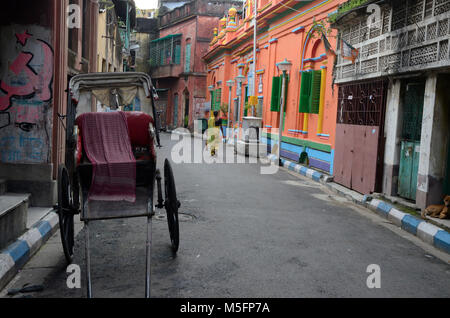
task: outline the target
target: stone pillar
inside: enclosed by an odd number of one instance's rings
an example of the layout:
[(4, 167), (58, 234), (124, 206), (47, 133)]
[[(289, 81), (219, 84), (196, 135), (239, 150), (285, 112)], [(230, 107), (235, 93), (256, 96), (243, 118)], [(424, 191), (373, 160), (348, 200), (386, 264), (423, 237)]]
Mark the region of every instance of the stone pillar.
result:
[(259, 147), (261, 138), (261, 134), (262, 118), (247, 116), (248, 117), (243, 117), (242, 136), (237, 142), (236, 149), (237, 153), (247, 156), (251, 157), (258, 158), (262, 152), (260, 148), (266, 148), (264, 147)]
[(402, 123), (402, 118), (401, 114), (402, 110), (401, 99), (401, 80), (396, 80), (389, 88), (387, 95), (386, 111), (384, 132), (386, 139), (385, 145), (384, 160), (383, 187), (383, 193), (392, 196), (396, 196), (398, 187), (399, 164), (400, 158), (400, 138)]
[(442, 204), (443, 195), (442, 191), (445, 172), (447, 152), (447, 147), (450, 136), (448, 119), (450, 119), (448, 106), (449, 96), (447, 85), (444, 79), (438, 80), (438, 75), (434, 74), (429, 76), (426, 82), (422, 126), (421, 134), (420, 157), (418, 171), (418, 180), (416, 196), (416, 203), (421, 209), (431, 204)]

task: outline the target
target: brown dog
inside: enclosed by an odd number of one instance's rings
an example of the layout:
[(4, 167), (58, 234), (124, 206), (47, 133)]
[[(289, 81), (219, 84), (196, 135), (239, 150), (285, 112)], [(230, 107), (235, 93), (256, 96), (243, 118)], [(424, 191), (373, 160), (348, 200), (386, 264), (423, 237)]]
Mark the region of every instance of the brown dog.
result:
[(426, 215), (429, 215), (431, 217), (439, 217), (440, 219), (444, 219), (450, 217), (450, 195), (446, 195), (444, 199), (444, 205), (431, 205), (426, 208), (422, 213), (422, 218), (425, 218)]

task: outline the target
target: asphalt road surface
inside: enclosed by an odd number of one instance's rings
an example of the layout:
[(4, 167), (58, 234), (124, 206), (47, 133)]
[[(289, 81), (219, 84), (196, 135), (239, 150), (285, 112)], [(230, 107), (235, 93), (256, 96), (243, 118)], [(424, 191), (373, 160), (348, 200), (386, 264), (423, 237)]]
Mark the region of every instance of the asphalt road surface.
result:
[[(184, 164), (172, 164), (180, 203), (180, 247), (176, 258), (171, 254), (168, 228), (163, 211), (158, 211), (153, 223), (152, 268), (151, 297), (450, 297), (450, 264), (443, 254), (369, 211), (333, 194), (320, 184), (282, 169), (275, 174), (260, 174), (261, 164)], [(145, 275), (145, 248), (146, 222), (143, 218), (91, 222), (91, 234), (93, 297), (144, 297)], [(84, 229), (77, 235), (74, 263), (80, 265), (82, 273), (82, 289), (68, 289), (66, 285), (67, 276), (62, 251), (56, 236), (46, 245), (53, 244), (53, 253), (45, 259), (52, 259), (53, 265), (27, 267), (21, 277), (11, 284), (16, 285), (26, 282), (26, 276), (41, 280), (46, 289), (33, 297), (85, 297), (84, 262)], [(158, 166), (162, 167), (165, 158), (170, 158), (175, 143), (167, 133), (162, 138), (163, 149), (158, 149)], [(367, 267), (371, 264), (379, 265), (381, 288), (367, 288)]]

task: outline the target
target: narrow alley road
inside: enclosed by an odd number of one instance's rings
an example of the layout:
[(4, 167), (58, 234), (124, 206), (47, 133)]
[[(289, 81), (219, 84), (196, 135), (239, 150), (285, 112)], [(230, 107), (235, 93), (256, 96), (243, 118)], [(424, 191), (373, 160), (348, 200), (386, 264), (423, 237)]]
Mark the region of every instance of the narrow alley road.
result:
[[(176, 258), (172, 257), (167, 223), (163, 216), (164, 210), (158, 211), (153, 226), (152, 277), (152, 297), (450, 297), (450, 264), (435, 256), (440, 253), (430, 247), (424, 247), (412, 236), (370, 212), (328, 192), (323, 186), (309, 179), (294, 175), (283, 168), (273, 175), (260, 175), (260, 164), (172, 164), (180, 203), (180, 247)], [(93, 222), (91, 232), (93, 297), (143, 297), (145, 266), (145, 218)], [(67, 289), (62, 247), (54, 248), (55, 266), (50, 270), (26, 267), (21, 275), (33, 270), (42, 272), (41, 279), (46, 289), (33, 297), (85, 297), (85, 281), (83, 276), (81, 289)], [(369, 264), (378, 264), (381, 270), (381, 289), (369, 289), (365, 283), (369, 275), (366, 271)], [(158, 165), (162, 167), (165, 157), (170, 158), (173, 145), (169, 134), (162, 134), (162, 143), (164, 147), (158, 150)], [(80, 265), (84, 276), (84, 234), (82, 229), (77, 237), (74, 263)], [(23, 285), (27, 280), (19, 277), (12, 285)]]

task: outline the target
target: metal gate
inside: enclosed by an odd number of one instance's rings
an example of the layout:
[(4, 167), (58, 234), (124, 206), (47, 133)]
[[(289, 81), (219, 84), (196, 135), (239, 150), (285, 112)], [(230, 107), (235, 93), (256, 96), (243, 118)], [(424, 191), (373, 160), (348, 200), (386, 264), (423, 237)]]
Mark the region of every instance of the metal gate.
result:
[(358, 83), (340, 86), (338, 96), (338, 106), (334, 163), (334, 177), (336, 182), (364, 194), (380, 191), (382, 178), (384, 147), (383, 127), (386, 101), (387, 81), (383, 80), (370, 82)]
[(420, 144), (422, 121), (423, 105), (424, 101), (425, 81), (423, 80), (419, 81), (405, 82), (402, 88), (403, 92), (402, 96), (403, 102), (402, 123), (401, 147), (399, 171), (398, 192), (399, 196), (410, 199), (415, 200), (416, 194), (418, 169), (420, 153)]

